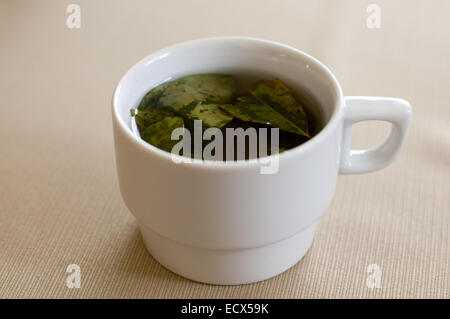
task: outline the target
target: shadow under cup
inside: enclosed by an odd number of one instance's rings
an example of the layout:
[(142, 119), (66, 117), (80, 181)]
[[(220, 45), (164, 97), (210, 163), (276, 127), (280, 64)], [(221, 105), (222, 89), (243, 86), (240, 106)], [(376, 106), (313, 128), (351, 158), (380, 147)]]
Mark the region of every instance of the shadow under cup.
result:
[[(216, 284), (243, 284), (267, 279), (288, 269), (302, 258), (311, 245), (317, 221), (332, 200), (338, 172), (339, 143), (341, 134), (340, 107), (342, 103), (342, 92), (332, 74), (318, 61), (295, 49), (269, 41), (243, 38), (215, 38), (182, 43), (162, 50), (140, 61), (128, 71), (118, 84), (113, 97), (113, 117), (116, 160), (120, 190), (125, 203), (137, 220), (148, 250), (165, 267), (189, 279)], [(136, 107), (147, 91), (158, 84), (192, 74), (217, 73), (236, 75), (239, 79), (245, 75), (249, 81), (260, 78), (279, 78), (295, 92), (309, 94), (321, 108), (310, 109), (321, 122), (323, 129), (309, 141), (279, 155), (278, 172), (268, 175), (260, 174), (261, 161), (178, 164), (173, 162), (170, 154), (140, 140), (131, 131), (130, 108)]]

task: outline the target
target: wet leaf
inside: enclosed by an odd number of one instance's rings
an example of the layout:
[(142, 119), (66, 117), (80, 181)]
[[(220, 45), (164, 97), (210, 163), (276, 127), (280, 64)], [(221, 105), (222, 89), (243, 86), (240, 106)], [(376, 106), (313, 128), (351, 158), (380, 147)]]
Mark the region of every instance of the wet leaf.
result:
[(180, 117), (167, 117), (150, 125), (141, 132), (141, 138), (147, 142), (155, 146), (168, 152), (171, 152), (173, 146), (179, 142), (178, 140), (171, 140), (171, 136), (174, 129), (183, 127), (183, 119)]
[[(288, 149), (304, 142), (310, 137), (307, 116), (304, 111), (301, 104), (297, 102), (290, 89), (281, 80), (262, 81), (255, 84), (248, 90), (249, 95), (236, 99), (236, 87), (234, 79), (230, 75), (212, 74), (199, 74), (184, 77), (174, 81), (164, 83), (150, 90), (143, 98), (137, 110), (131, 110), (132, 117), (134, 116), (142, 139), (153, 145), (169, 152), (178, 141), (171, 141), (171, 134), (175, 128), (184, 127), (193, 132), (194, 120), (201, 120), (204, 128), (215, 127), (223, 129), (230, 126), (279, 127)], [(280, 146), (280, 151), (284, 151), (284, 144)]]
[(301, 105), (297, 103), (290, 89), (280, 80), (274, 80), (257, 82), (249, 91), (251, 96), (240, 97), (235, 105), (228, 104), (219, 106), (232, 115), (244, 121), (248, 121), (256, 123), (269, 124), (282, 130), (288, 132), (309, 137), (308, 128), (308, 123), (306, 115)]
[[(208, 104), (213, 103), (218, 104), (231, 102), (236, 92), (236, 87), (234, 79), (230, 75), (212, 74), (198, 74), (184, 77), (157, 87), (148, 93), (148, 99), (155, 103), (150, 103), (151, 107), (171, 110), (181, 116), (187, 117), (192, 110), (200, 103), (204, 103)], [(150, 93), (155, 90), (154, 94)]]
[(150, 90), (143, 98), (140, 103), (138, 107), (139, 110), (144, 110), (148, 109), (155, 108), (160, 97), (169, 84), (170, 83), (166, 82)]
[(220, 109), (218, 104), (199, 104), (189, 113), (189, 118), (193, 120), (202, 120), (203, 127), (212, 127), (221, 128), (230, 122), (234, 117)]
[(166, 110), (156, 109), (147, 109), (143, 110), (131, 110), (131, 115), (135, 117), (136, 123), (141, 133), (141, 131), (142, 131), (150, 125), (163, 119), (169, 117), (175, 117), (175, 115), (171, 112)]

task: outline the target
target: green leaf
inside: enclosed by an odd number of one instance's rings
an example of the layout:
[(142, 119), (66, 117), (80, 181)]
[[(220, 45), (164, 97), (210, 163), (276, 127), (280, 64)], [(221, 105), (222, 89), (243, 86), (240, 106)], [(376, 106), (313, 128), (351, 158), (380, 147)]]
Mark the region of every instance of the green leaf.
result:
[(175, 117), (175, 115), (171, 112), (166, 110), (158, 109), (146, 109), (142, 110), (138, 110), (137, 113), (135, 110), (131, 110), (131, 114), (135, 117), (136, 123), (140, 131), (142, 131), (150, 125), (163, 119), (169, 117)]
[(255, 84), (249, 91), (251, 95), (239, 98), (235, 105), (228, 104), (219, 106), (232, 115), (244, 121), (265, 124), (269, 124), (282, 130), (288, 132), (309, 137), (308, 128), (308, 120), (302, 106), (298, 104), (289, 88), (277, 78), (276, 80), (262, 81)]
[(144, 110), (148, 109), (155, 108), (156, 105), (158, 101), (162, 94), (169, 84), (168, 82), (161, 84), (150, 90), (143, 98), (140, 103), (138, 107), (139, 110)]
[[(169, 152), (178, 141), (171, 141), (171, 134), (175, 128), (184, 126), (192, 131), (194, 120), (202, 120), (204, 128), (213, 127), (222, 128), (235, 125), (237, 123), (256, 127), (269, 125), (279, 128), (282, 133), (289, 137), (288, 149), (294, 144), (302, 143), (310, 137), (307, 117), (300, 103), (297, 102), (292, 93), (280, 80), (262, 81), (255, 84), (249, 90), (249, 96), (245, 96), (235, 100), (236, 94), (236, 87), (234, 79), (230, 75), (210, 74), (199, 74), (184, 77), (174, 81), (164, 83), (150, 90), (144, 97), (136, 110), (131, 110), (132, 116), (134, 116), (142, 139), (153, 145)], [(280, 151), (283, 151), (284, 144), (280, 146)]]
[(179, 142), (178, 140), (171, 140), (171, 136), (174, 129), (183, 127), (183, 119), (180, 117), (167, 117), (148, 126), (141, 134), (141, 138), (147, 142), (155, 146), (168, 152), (171, 152), (173, 146)]
[(230, 122), (234, 117), (220, 109), (218, 104), (199, 104), (190, 112), (189, 117), (192, 120), (202, 120), (203, 126), (221, 128)]
[[(210, 74), (199, 74), (184, 77), (168, 83), (159, 97), (153, 107), (167, 109), (172, 111), (183, 117), (188, 117), (189, 113), (200, 103), (215, 104), (230, 103), (236, 92), (236, 87), (234, 79), (230, 75)], [(159, 87), (155, 88), (159, 91)]]

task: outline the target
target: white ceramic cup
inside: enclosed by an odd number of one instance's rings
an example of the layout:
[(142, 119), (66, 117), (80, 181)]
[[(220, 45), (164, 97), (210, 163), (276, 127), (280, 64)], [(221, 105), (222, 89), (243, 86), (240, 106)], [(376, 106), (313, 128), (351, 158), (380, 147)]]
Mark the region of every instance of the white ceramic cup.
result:
[[(395, 159), (405, 140), (411, 116), (411, 107), (405, 100), (390, 98), (358, 97), (344, 97), (340, 85), (327, 67), (314, 58), (294, 48), (270, 41), (250, 38), (227, 37), (204, 39), (182, 43), (159, 51), (145, 58), (132, 67), (119, 82), (113, 95), (112, 108), (116, 161), (120, 190), (125, 203), (137, 220), (147, 249), (161, 264), (176, 273), (193, 280), (216, 284), (242, 284), (263, 280), (281, 273), (297, 263), (305, 254), (311, 245), (318, 219), (330, 204), (334, 192), (338, 174), (364, 173), (384, 168)], [(310, 92), (321, 105), (325, 127), (309, 141), (279, 155), (279, 171), (275, 174), (264, 175), (260, 173), (261, 162), (181, 163), (175, 164), (170, 154), (141, 140), (132, 133), (129, 108), (135, 107), (148, 90), (161, 83), (187, 75), (202, 73), (222, 73), (231, 74), (244, 71), (264, 72), (282, 80), (295, 91), (301, 88)], [(393, 123), (391, 133), (386, 142), (375, 149), (358, 151), (349, 149), (352, 124), (365, 120), (381, 120)]]

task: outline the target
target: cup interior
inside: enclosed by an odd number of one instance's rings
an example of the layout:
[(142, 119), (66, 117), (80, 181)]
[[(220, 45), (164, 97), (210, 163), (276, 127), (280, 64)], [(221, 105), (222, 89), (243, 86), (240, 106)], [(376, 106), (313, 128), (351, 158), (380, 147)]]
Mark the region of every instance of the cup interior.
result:
[(327, 125), (339, 108), (342, 95), (339, 85), (331, 72), (321, 63), (303, 52), (288, 46), (265, 40), (246, 38), (210, 38), (182, 43), (159, 51), (145, 58), (132, 67), (124, 76), (119, 83), (114, 94), (113, 103), (114, 112), (123, 126), (132, 133), (130, 109), (137, 107), (143, 96), (152, 88), (164, 82), (171, 81), (187, 75), (203, 73), (218, 73), (235, 75), (245, 81), (250, 81), (263, 78), (268, 79), (279, 78), (295, 92), (301, 92), (304, 97), (314, 99), (319, 108), (312, 111), (322, 124), (322, 128)]

